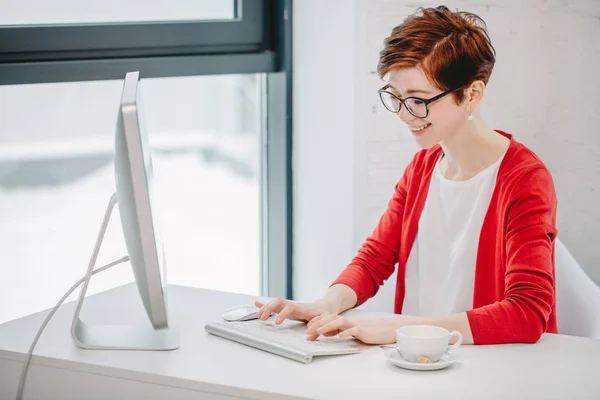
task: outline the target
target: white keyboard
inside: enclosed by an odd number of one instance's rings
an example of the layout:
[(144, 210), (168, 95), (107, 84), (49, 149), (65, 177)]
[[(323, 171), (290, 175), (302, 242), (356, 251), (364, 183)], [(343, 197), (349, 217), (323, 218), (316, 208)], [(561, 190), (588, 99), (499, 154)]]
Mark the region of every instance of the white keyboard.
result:
[(287, 324), (277, 325), (271, 321), (252, 320), (241, 322), (220, 322), (210, 323), (205, 326), (205, 330), (209, 333), (218, 336), (304, 363), (310, 363), (314, 356), (339, 355), (360, 353), (360, 349), (352, 344), (352, 340), (334, 341), (330, 339), (311, 341), (306, 340), (306, 334), (292, 329)]

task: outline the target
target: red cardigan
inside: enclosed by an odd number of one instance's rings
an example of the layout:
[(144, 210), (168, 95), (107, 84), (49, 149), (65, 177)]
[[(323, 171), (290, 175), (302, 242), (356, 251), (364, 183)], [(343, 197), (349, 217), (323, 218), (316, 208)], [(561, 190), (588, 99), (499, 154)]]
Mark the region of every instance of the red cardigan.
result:
[[(467, 314), (475, 344), (494, 344), (516, 342), (536, 342), (544, 332), (557, 333), (555, 299), (554, 240), (557, 234), (556, 221), (557, 200), (551, 175), (539, 158), (531, 151), (505, 132), (497, 131), (510, 139), (510, 145), (499, 168), (497, 182), (481, 230), (475, 268), (473, 307)], [(395, 187), (395, 192), (377, 226), (361, 247), (356, 256), (332, 284), (346, 284), (356, 292), (358, 298), (357, 307), (376, 294), (379, 288), (391, 274), (398, 263), (394, 313), (401, 314), (405, 292), (405, 267), (418, 227), (419, 218), (425, 203), (431, 176), (442, 149), (438, 145), (430, 149), (418, 151)]]

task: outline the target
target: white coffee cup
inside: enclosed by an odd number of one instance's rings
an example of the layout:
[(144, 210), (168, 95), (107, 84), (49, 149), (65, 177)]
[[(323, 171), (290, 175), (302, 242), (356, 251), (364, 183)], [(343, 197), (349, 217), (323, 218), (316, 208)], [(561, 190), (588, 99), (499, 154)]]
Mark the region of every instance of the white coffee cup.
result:
[[(425, 325), (411, 325), (399, 328), (396, 332), (396, 347), (398, 351), (404, 359), (410, 362), (418, 362), (420, 357), (425, 357), (432, 362), (437, 362), (445, 354), (448, 349), (454, 349), (458, 347), (462, 344), (463, 338), (461, 333), (457, 331), (450, 332), (443, 328), (435, 326)], [(452, 345), (448, 344), (453, 336), (457, 336), (457, 341)]]

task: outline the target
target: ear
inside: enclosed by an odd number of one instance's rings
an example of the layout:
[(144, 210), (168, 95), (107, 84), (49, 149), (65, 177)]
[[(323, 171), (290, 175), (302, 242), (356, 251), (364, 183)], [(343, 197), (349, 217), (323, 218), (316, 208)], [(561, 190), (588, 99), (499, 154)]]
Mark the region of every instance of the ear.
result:
[(464, 100), (465, 106), (471, 110), (476, 110), (483, 99), (484, 94), (486, 86), (484, 82), (480, 80), (476, 80), (465, 90), (465, 98)]

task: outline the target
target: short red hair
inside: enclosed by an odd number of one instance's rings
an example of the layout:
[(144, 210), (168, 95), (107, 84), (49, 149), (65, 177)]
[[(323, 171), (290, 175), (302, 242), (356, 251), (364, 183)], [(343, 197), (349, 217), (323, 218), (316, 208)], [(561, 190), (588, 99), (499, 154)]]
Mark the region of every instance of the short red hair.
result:
[[(456, 89), (470, 84), (478, 79), (487, 84), (495, 62), (495, 50), (492, 45), (485, 22), (477, 15), (467, 12), (453, 12), (443, 5), (435, 8), (419, 8), (417, 12), (406, 18), (403, 23), (395, 27), (384, 42), (384, 47), (381, 52), (377, 69), (381, 78), (396, 69), (420, 66), (431, 83), (442, 90)], [(464, 91), (459, 91), (455, 93), (458, 104), (464, 99)]]

